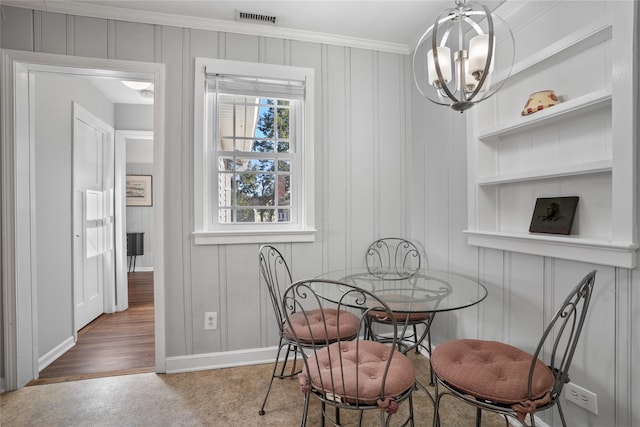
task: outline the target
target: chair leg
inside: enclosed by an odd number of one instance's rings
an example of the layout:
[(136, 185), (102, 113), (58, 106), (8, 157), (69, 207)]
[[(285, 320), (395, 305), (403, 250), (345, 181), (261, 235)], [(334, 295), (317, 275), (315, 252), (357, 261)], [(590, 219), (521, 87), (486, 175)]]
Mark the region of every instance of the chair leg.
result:
[(415, 348), (415, 352), (418, 353), (419, 353), (419, 345), (417, 332), (417, 328), (415, 324), (413, 325), (413, 329)]
[(414, 427), (414, 415), (413, 396), (413, 392), (412, 392), (409, 397), (409, 406), (410, 426), (413, 427)]
[[(563, 412), (560, 402), (559, 398), (556, 403), (563, 427), (566, 427), (566, 421)], [(535, 421), (533, 421), (533, 415), (532, 418), (532, 426)]]
[(430, 383), (429, 385), (433, 386), (434, 384), (434, 377), (433, 370), (431, 364), (431, 348), (432, 350), (431, 341), (431, 336), (430, 331), (427, 338), (428, 343), (427, 344), (428, 346), (427, 351), (429, 355), (429, 359), (430, 377)]
[(307, 419), (308, 413), (309, 397), (309, 393), (305, 393), (304, 397), (303, 410), (303, 414), (301, 422), (301, 427), (305, 427)]
[[(286, 366), (288, 362), (290, 353), (293, 351), (294, 353), (294, 358), (292, 367), (288, 376), (292, 378), (296, 371), (295, 371), (297, 363), (297, 347), (292, 349), (292, 345), (288, 345), (281, 371), (279, 375), (280, 379), (285, 377), (284, 371), (285, 373)], [(277, 364), (277, 359), (276, 362)]]
[(435, 396), (434, 401), (434, 407), (433, 424), (432, 422), (433, 427), (438, 427), (440, 426), (439, 413), (439, 408), (440, 400), (442, 396), (438, 392), (438, 384), (436, 381), (435, 385), (434, 396)]
[(482, 415), (482, 411), (480, 408), (476, 408), (476, 427), (480, 427), (481, 425), (482, 419), (481, 421)]
[[(274, 365), (271, 377), (266, 394), (261, 407), (259, 411), (259, 415), (264, 415), (266, 410), (264, 410), (269, 395), (272, 387), (273, 381), (276, 377), (282, 378), (289, 352), (291, 349), (291, 345), (283, 344), (282, 339), (281, 340)], [(280, 355), (285, 345), (287, 345), (288, 350), (287, 351), (285, 360), (280, 376), (277, 375), (276, 372)]]

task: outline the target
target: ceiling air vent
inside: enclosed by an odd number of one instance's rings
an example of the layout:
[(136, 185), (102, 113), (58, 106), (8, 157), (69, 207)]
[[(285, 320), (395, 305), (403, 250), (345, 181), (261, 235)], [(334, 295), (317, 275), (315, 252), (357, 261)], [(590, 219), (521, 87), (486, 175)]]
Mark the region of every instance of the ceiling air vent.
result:
[(266, 24), (273, 24), (273, 25), (277, 24), (278, 18), (275, 16), (252, 12), (241, 11), (235, 10), (235, 17), (236, 21), (240, 21), (257, 23)]

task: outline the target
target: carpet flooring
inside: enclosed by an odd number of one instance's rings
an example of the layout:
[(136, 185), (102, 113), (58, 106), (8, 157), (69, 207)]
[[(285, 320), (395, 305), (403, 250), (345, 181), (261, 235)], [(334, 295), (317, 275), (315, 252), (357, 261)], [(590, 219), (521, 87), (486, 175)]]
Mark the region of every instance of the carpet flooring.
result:
[[(0, 395), (0, 426), (7, 427), (43, 426), (51, 427), (99, 426), (295, 426), (300, 424), (303, 397), (295, 380), (275, 380), (263, 417), (258, 414), (271, 372), (272, 365), (249, 366), (176, 374), (143, 373), (30, 386)], [(442, 407), (441, 426), (473, 426), (475, 422), (475, 410), (450, 398), (446, 398)], [(414, 392), (415, 426), (432, 426), (433, 405), (421, 390)], [(421, 355), (411, 354), (421, 382), (428, 385), (429, 364), (427, 359)], [(312, 397), (307, 426), (320, 426), (320, 404)], [(483, 414), (483, 426), (505, 426), (504, 419), (491, 414)], [(375, 409), (365, 414), (363, 426), (379, 425), (379, 412)], [(341, 411), (343, 425), (356, 425), (355, 411)], [(404, 401), (397, 416), (392, 417), (392, 425), (397, 425), (408, 407), (408, 401)], [(433, 387), (426, 386), (432, 393)]]

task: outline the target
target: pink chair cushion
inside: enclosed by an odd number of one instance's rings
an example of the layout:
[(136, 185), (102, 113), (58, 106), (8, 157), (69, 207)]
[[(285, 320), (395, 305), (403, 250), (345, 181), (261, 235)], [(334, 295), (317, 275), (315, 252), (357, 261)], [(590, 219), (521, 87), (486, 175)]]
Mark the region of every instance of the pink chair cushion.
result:
[[(414, 366), (410, 359), (398, 351), (394, 351), (384, 387), (384, 396), (381, 396), (384, 372), (390, 352), (391, 347), (374, 341), (351, 341), (332, 344), (317, 351), (315, 356), (309, 358), (307, 363), (310, 370), (310, 383), (314, 389), (345, 396), (347, 403), (354, 404), (358, 402), (365, 405), (374, 405), (379, 400), (393, 399), (409, 389), (414, 384), (416, 375)], [(344, 391), (342, 385), (344, 379)], [(333, 373), (333, 384), (331, 377)]]
[[(296, 336), (304, 343), (320, 343), (328, 341), (332, 342), (338, 339), (345, 340), (353, 339), (358, 334), (360, 325), (360, 319), (352, 313), (342, 310), (327, 308), (293, 313), (289, 318)], [(291, 341), (296, 339), (290, 328), (288, 323), (284, 324), (284, 336)], [(338, 321), (340, 325), (338, 332)]]
[(528, 396), (528, 376), (533, 356), (515, 347), (500, 342), (464, 339), (444, 343), (433, 350), (431, 363), (433, 370), (442, 380), (461, 391), (482, 399), (509, 405), (539, 400), (540, 405), (549, 400), (544, 398), (552, 389), (554, 382), (554, 377), (550, 369), (542, 361), (537, 360), (534, 374), (531, 400)]

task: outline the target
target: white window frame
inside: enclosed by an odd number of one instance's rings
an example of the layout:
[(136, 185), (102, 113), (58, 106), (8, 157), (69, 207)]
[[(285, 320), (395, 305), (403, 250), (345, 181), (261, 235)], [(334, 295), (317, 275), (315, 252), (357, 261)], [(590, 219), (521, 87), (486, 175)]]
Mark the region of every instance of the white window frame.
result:
[[(311, 242), (315, 240), (314, 209), (314, 70), (307, 68), (206, 58), (195, 58), (194, 100), (194, 241), (196, 245), (257, 243), (274, 242)], [(215, 187), (217, 167), (215, 163), (214, 146), (207, 136), (207, 99), (206, 82), (207, 74), (242, 76), (270, 79), (303, 81), (305, 85), (305, 95), (301, 120), (302, 130), (302, 141), (298, 141), (296, 150), (299, 150), (299, 173), (295, 175), (294, 189), (297, 200), (292, 208), (296, 211), (296, 220), (290, 223), (248, 224), (216, 224), (213, 218), (217, 218), (217, 191)]]

